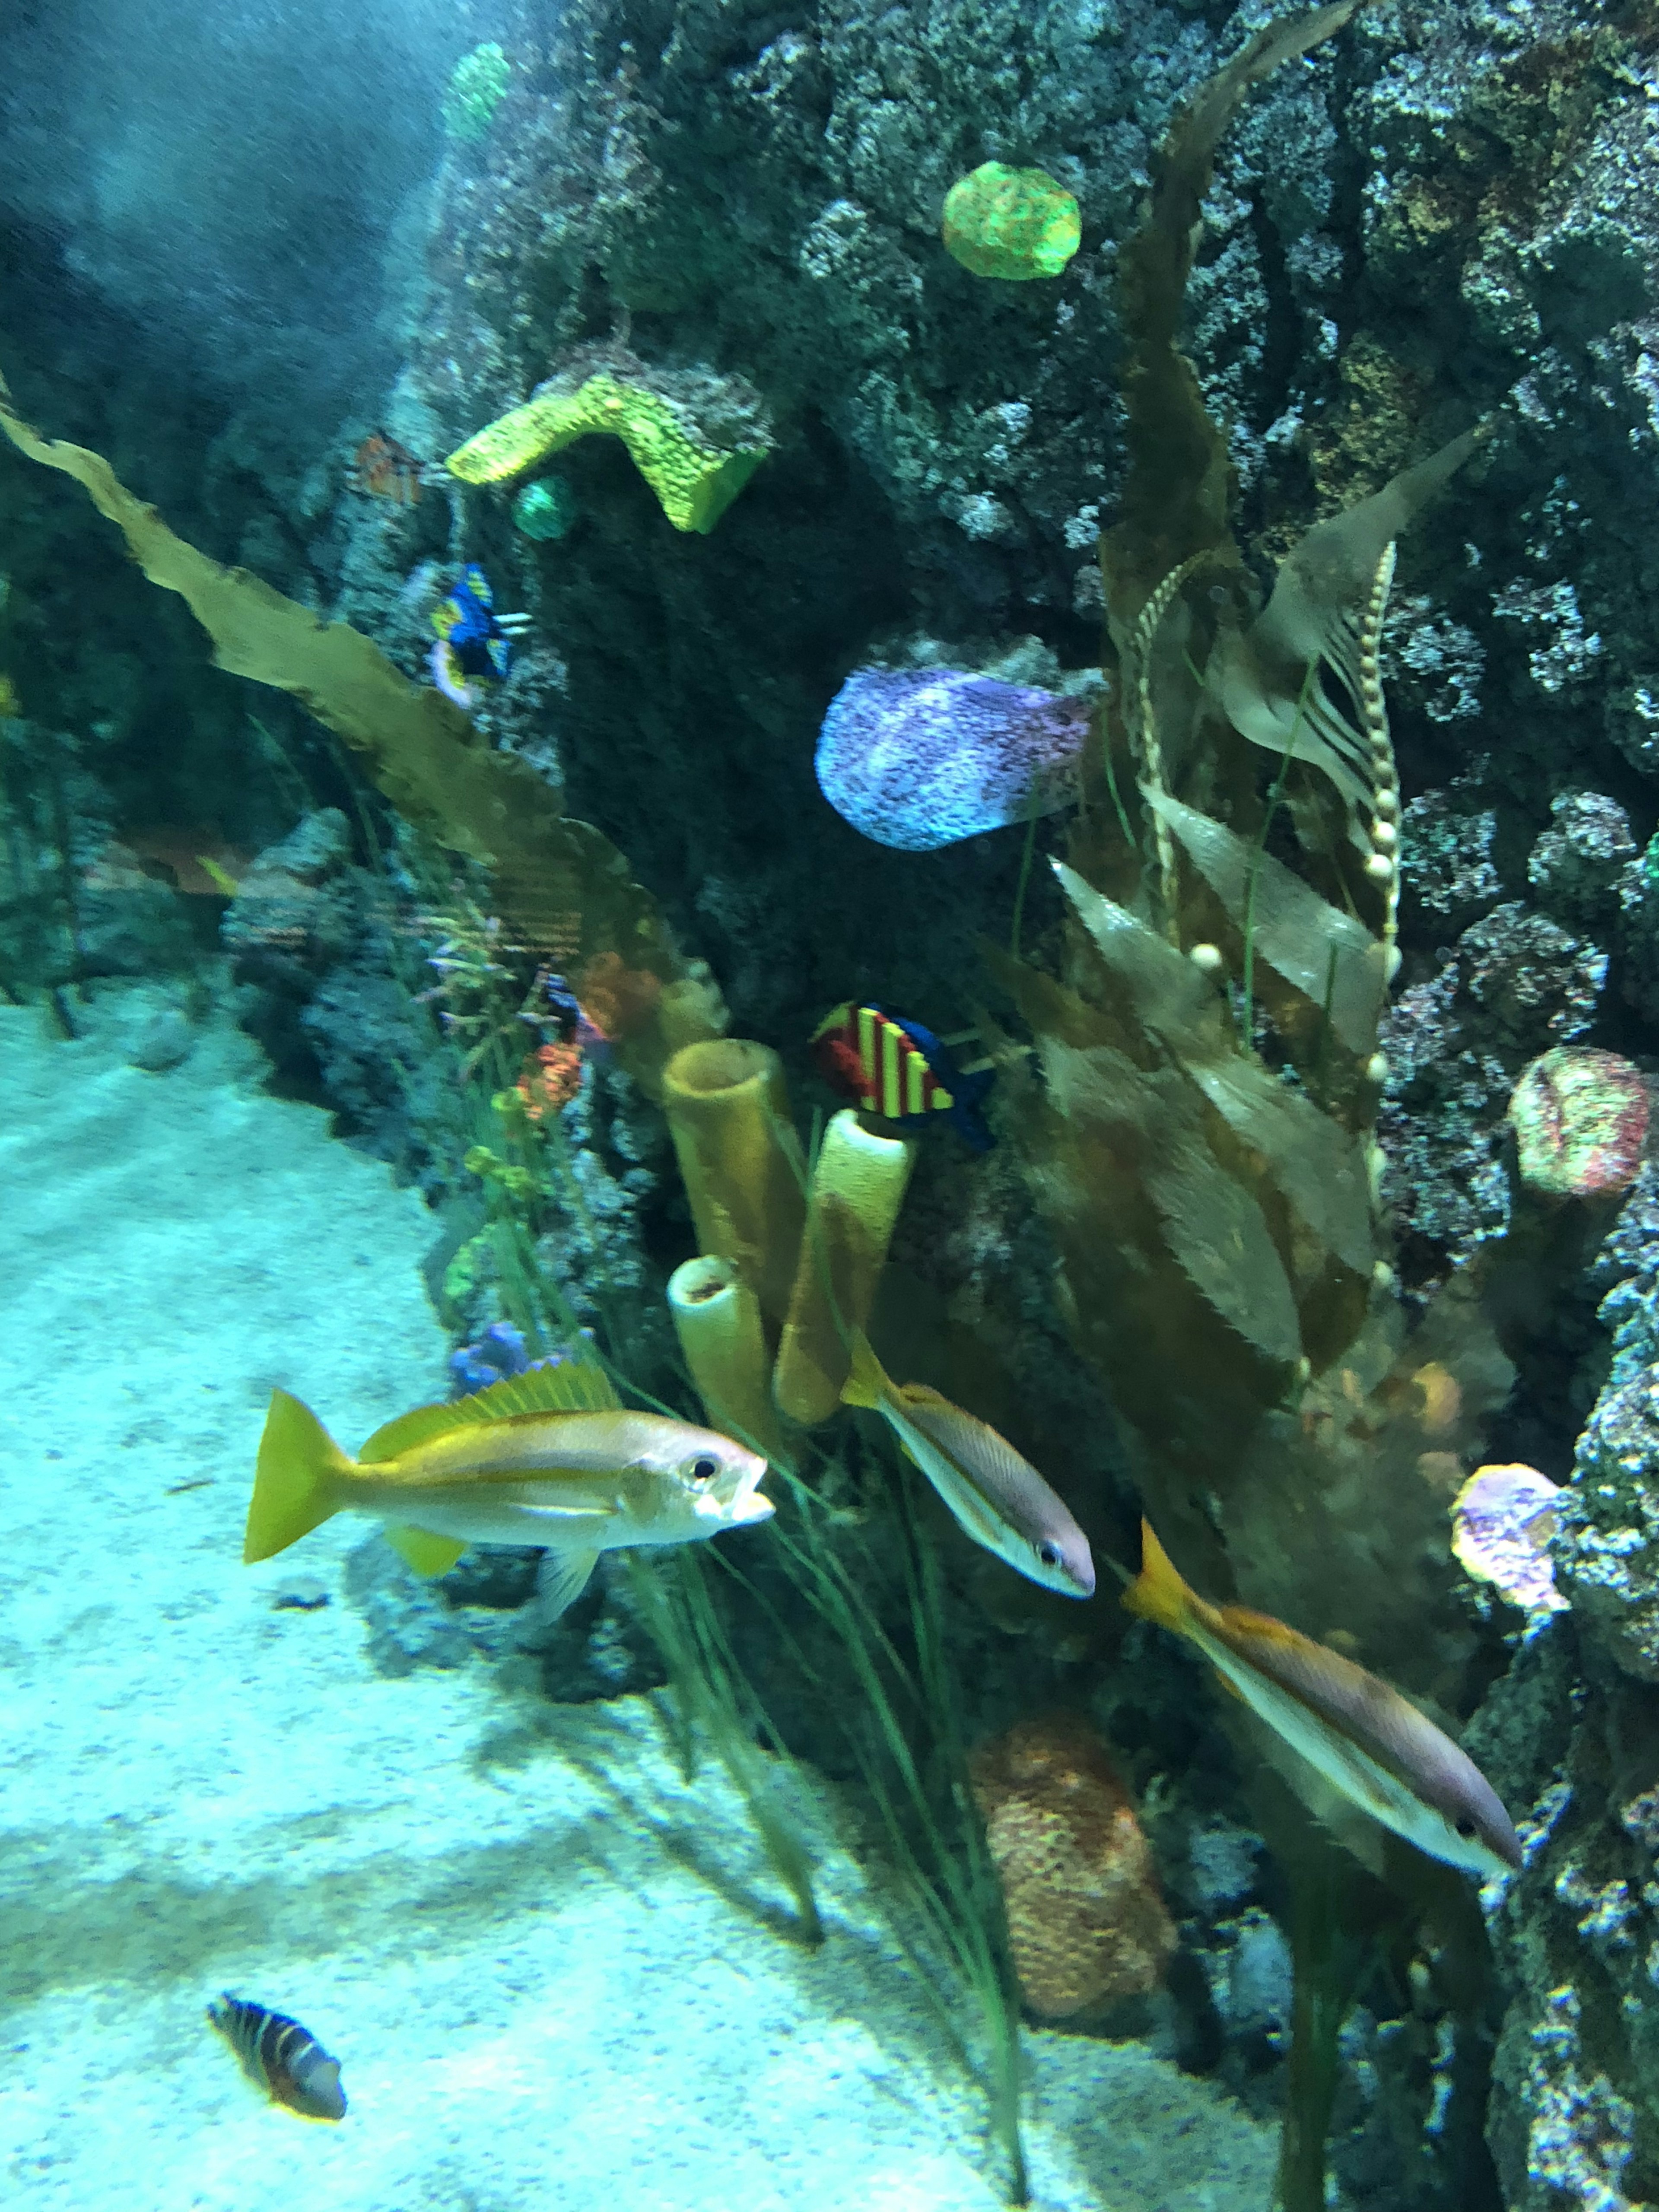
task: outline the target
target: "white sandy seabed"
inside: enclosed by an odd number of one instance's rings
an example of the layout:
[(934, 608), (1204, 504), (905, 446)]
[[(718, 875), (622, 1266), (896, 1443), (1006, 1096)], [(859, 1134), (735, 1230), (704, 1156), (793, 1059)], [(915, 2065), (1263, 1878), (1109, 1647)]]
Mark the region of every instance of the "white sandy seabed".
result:
[[(342, 1561), (363, 1525), (342, 1518), (276, 1562), (245, 1571), (239, 1547), (255, 1447), (272, 1384), (299, 1390), (349, 1446), (390, 1415), (443, 1394), (445, 1346), (417, 1270), (434, 1230), (417, 1198), (331, 1136), (323, 1114), (265, 1096), (253, 1048), (220, 1031), (171, 1073), (142, 1073), (97, 1041), (53, 1042), (33, 1010), (0, 1009), (0, 2203), (38, 2212), (989, 2212), (1003, 2200), (982, 2118), (837, 1833), (847, 1831), (828, 1789), (812, 1806), (829, 1940), (805, 1953), (775, 1931), (775, 1894), (738, 1806), (714, 1772), (683, 1786), (651, 1698), (571, 1708), (507, 1692), (489, 1667), (385, 1680), (366, 1663), (362, 1624), (340, 1597)], [(1050, 2212), (1258, 2212), (1271, 2198), (1273, 2138), (1227, 2101), (1133, 2046), (1031, 2033), (1033, 2203)], [(304, 2123), (260, 2096), (203, 2015), (225, 1987), (298, 2017), (341, 2060), (350, 2111), (339, 2126)], [(314, 1612), (274, 1604), (301, 1571), (336, 1594)]]

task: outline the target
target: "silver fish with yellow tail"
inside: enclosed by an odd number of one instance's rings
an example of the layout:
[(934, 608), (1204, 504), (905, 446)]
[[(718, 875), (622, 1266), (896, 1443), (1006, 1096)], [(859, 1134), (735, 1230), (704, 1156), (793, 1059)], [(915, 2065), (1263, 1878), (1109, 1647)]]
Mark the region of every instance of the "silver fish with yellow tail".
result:
[(343, 2118), (348, 2105), (340, 2081), (340, 2064), (295, 2020), (225, 1991), (221, 2003), (209, 2006), (206, 2017), (235, 2051), (247, 2075), (273, 2100), (306, 2119), (336, 2122)]
[(581, 1592), (602, 1551), (685, 1543), (766, 1520), (775, 1508), (758, 1490), (767, 1462), (727, 1437), (677, 1419), (623, 1409), (602, 1368), (587, 1358), (533, 1370), (450, 1403), (417, 1408), (376, 1431), (353, 1460), (337, 1445), (309, 1408), (283, 1390), (275, 1390), (259, 1449), (243, 1555), (250, 1564), (275, 1555), (342, 1510), (381, 1517), (388, 1539), (418, 1573), (445, 1573), (471, 1542), (545, 1547), (550, 1556), (541, 1589), (550, 1615), (563, 1610)]
[(1133, 1613), (1183, 1635), (1200, 1650), (1228, 1686), (1346, 1800), (1435, 1858), (1486, 1878), (1510, 1874), (1522, 1864), (1520, 1841), (1501, 1801), (1473, 1761), (1406, 1698), (1367, 1671), (1273, 1618), (1233, 1605), (1215, 1607), (1199, 1598), (1181, 1577), (1144, 1519), (1142, 1571), (1124, 1592), (1121, 1602)]
[(999, 1432), (923, 1384), (895, 1385), (885, 1373), (861, 1331), (852, 1337), (852, 1371), (841, 1394), (844, 1403), (878, 1410), (892, 1427), (904, 1452), (927, 1477), (967, 1535), (1029, 1579), (1059, 1594), (1085, 1599), (1095, 1593), (1095, 1569), (1087, 1539), (1062, 1500), (1036, 1470)]

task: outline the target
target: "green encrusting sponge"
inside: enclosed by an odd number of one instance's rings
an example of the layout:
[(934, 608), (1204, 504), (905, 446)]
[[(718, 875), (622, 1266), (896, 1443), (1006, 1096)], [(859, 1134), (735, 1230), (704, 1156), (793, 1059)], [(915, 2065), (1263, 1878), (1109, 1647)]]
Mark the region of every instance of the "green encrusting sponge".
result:
[(944, 203), (942, 232), (945, 249), (959, 264), (977, 276), (1018, 282), (1060, 276), (1081, 243), (1080, 212), (1075, 198), (1045, 171), (991, 161), (981, 165), (951, 188)]

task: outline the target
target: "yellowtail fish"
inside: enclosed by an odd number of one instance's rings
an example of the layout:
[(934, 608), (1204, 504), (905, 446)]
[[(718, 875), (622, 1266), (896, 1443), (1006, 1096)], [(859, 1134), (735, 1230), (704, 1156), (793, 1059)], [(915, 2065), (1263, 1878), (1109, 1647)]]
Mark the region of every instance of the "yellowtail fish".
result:
[(307, 2119), (337, 2122), (346, 2112), (347, 2100), (340, 2082), (340, 2064), (294, 2019), (225, 1992), (221, 2003), (209, 2006), (206, 2017), (235, 2051), (247, 2075), (275, 2101)]
[(1142, 1569), (1121, 1598), (1129, 1611), (1187, 1637), (1250, 1708), (1347, 1801), (1436, 1858), (1487, 1878), (1512, 1872), (1522, 1863), (1520, 1841), (1498, 1796), (1473, 1761), (1409, 1701), (1375, 1675), (1271, 1617), (1236, 1606), (1213, 1607), (1197, 1596), (1181, 1577), (1144, 1519)]
[(309, 1408), (282, 1389), (275, 1390), (260, 1446), (243, 1553), (250, 1564), (277, 1553), (341, 1510), (365, 1511), (386, 1521), (387, 1537), (417, 1573), (445, 1573), (471, 1542), (542, 1547), (550, 1554), (542, 1588), (550, 1613), (563, 1610), (583, 1589), (601, 1551), (688, 1542), (767, 1519), (775, 1509), (758, 1491), (766, 1461), (725, 1437), (673, 1419), (624, 1410), (598, 1363), (583, 1358), (533, 1370), (450, 1403), (418, 1408), (376, 1431), (354, 1461), (339, 1449)]
[(854, 1333), (852, 1372), (842, 1393), (843, 1403), (878, 1410), (892, 1427), (903, 1449), (929, 1480), (967, 1535), (1026, 1577), (1059, 1594), (1083, 1599), (1092, 1595), (1097, 1583), (1088, 1541), (1066, 1505), (1033, 1467), (994, 1429), (922, 1384), (894, 1385), (860, 1331)]

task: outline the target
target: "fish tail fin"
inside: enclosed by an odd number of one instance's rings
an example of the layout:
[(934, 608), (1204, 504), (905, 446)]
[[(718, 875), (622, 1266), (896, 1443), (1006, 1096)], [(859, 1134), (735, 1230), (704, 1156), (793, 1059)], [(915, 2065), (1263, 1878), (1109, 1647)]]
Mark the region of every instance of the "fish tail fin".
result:
[(1122, 1595), (1121, 1604), (1133, 1613), (1170, 1629), (1183, 1631), (1188, 1624), (1192, 1595), (1163, 1547), (1149, 1522), (1142, 1518), (1142, 1565), (1139, 1575)]
[(244, 1548), (244, 1563), (253, 1563), (276, 1555), (331, 1516), (339, 1508), (332, 1479), (353, 1465), (307, 1406), (279, 1388), (274, 1390), (258, 1452), (254, 1488), (248, 1511)]
[(841, 1393), (842, 1404), (877, 1409), (891, 1393), (892, 1386), (861, 1328), (852, 1332), (849, 1347), (852, 1363), (851, 1370)]

